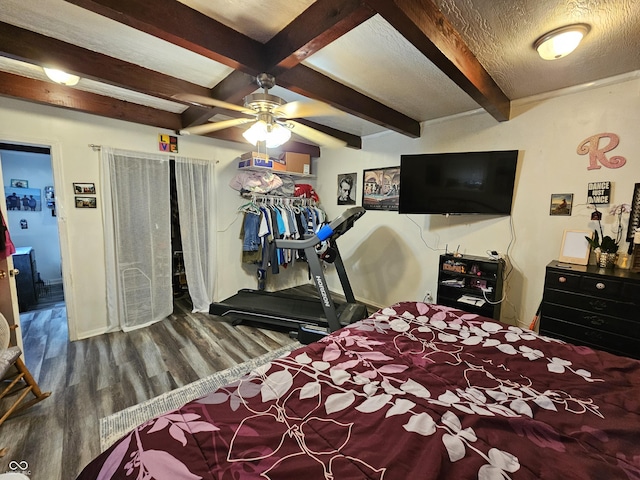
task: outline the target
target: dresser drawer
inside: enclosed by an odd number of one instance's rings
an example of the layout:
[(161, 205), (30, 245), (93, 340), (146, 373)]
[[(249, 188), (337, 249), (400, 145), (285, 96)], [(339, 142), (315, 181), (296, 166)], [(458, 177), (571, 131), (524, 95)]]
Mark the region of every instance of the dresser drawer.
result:
[(581, 275), (573, 274), (566, 272), (561, 272), (553, 270), (547, 270), (545, 278), (545, 288), (551, 288), (575, 292), (579, 290), (580, 286)]
[(580, 281), (580, 290), (581, 292), (608, 298), (620, 298), (621, 292), (622, 282), (620, 281), (602, 277), (598, 277), (584, 276)]
[(606, 351), (614, 354), (637, 359), (640, 359), (640, 350), (636, 350), (625, 352), (617, 350), (618, 349), (604, 347), (587, 341), (582, 341), (569, 337), (553, 333), (546, 332), (541, 330), (540, 334), (561, 340), (574, 345), (582, 345), (593, 348), (595, 350)]
[(587, 310), (596, 314), (604, 314), (614, 317), (622, 317), (629, 320), (637, 320), (637, 327), (640, 328), (640, 306), (633, 303), (597, 297), (590, 295), (547, 289), (544, 294), (544, 305), (551, 303), (584, 310)]
[[(640, 284), (636, 283), (631, 283), (627, 282), (623, 284), (621, 296), (623, 300), (634, 302), (638, 307), (640, 307)], [(640, 316), (639, 308), (636, 310), (636, 316)]]
[(640, 321), (627, 320), (611, 316), (596, 312), (577, 309), (544, 302), (542, 309), (542, 316), (545, 318), (550, 317), (590, 328), (627, 336), (640, 340)]
[(572, 343), (577, 344), (584, 344), (632, 357), (638, 358), (640, 350), (640, 340), (623, 335), (619, 335), (574, 324), (550, 317), (542, 317), (540, 330), (543, 335), (547, 335), (553, 337), (557, 335), (564, 338), (569, 338)]

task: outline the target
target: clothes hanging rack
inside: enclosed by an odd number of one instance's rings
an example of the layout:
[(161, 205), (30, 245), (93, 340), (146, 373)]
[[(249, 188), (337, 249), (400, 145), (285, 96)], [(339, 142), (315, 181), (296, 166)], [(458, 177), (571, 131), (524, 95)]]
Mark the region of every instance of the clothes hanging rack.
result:
[(242, 196), (247, 199), (251, 200), (252, 203), (275, 204), (290, 204), (304, 206), (317, 206), (317, 201), (311, 198), (295, 196), (289, 196), (273, 195), (252, 193), (250, 194), (243, 194)]

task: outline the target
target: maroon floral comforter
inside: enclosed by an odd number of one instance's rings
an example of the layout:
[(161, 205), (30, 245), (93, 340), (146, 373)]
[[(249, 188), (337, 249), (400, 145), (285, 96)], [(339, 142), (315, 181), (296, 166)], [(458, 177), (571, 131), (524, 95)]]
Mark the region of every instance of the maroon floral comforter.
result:
[(205, 397), (140, 425), (87, 466), (78, 479), (332, 479), (339, 480), (362, 479), (640, 479), (640, 362), (541, 337), (531, 332), (447, 307), (410, 302), (393, 305), (314, 344), (302, 348)]

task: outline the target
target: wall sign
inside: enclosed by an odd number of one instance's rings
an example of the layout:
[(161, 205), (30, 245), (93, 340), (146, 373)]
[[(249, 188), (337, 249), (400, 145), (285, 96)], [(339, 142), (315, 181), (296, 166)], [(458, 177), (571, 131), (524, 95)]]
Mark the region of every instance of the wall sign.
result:
[(172, 136), (164, 134), (159, 134), (159, 150), (163, 152), (178, 153), (178, 140), (177, 136)]
[(598, 205), (603, 204), (610, 204), (610, 199), (611, 181), (604, 181), (600, 182), (589, 182), (588, 187), (587, 204), (594, 204)]
[[(613, 133), (601, 133), (589, 137), (579, 144), (576, 151), (580, 155), (589, 155), (589, 163), (588, 170), (599, 169), (603, 166), (610, 168), (620, 168), (626, 164), (626, 158), (621, 156), (614, 156), (607, 158), (605, 154), (618, 146), (619, 142), (619, 136)], [(606, 146), (600, 147), (600, 139), (609, 139), (609, 143)]]

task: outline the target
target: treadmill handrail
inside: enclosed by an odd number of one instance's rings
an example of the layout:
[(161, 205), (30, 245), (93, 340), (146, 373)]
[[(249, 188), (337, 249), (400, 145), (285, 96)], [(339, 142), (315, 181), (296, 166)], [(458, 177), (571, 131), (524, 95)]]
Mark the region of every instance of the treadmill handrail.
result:
[(302, 249), (314, 246), (329, 238), (337, 238), (350, 229), (355, 221), (363, 215), (366, 211), (362, 206), (355, 206), (349, 208), (342, 213), (328, 224), (323, 226), (317, 233), (308, 237), (301, 239), (275, 239), (274, 241), (276, 248), (297, 249)]

